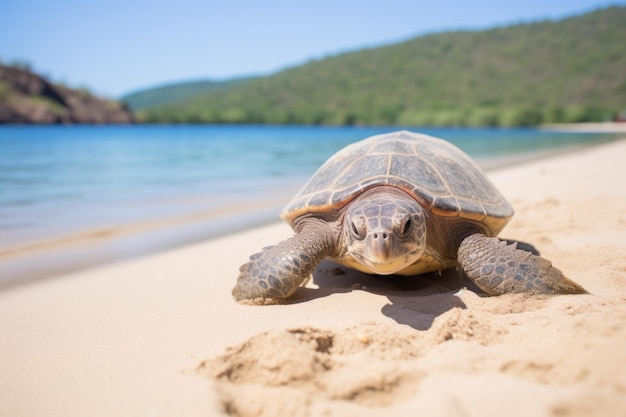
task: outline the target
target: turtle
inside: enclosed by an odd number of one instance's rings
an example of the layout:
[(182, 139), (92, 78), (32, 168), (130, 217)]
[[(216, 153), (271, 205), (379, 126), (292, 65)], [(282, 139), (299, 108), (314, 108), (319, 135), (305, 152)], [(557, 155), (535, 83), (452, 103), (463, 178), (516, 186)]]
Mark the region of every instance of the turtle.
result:
[(556, 294), (583, 294), (586, 290), (568, 278), (548, 260), (496, 237), (514, 215), (514, 209), (472, 159), (456, 146), (443, 139), (404, 130), (373, 136), (350, 144), (329, 158), (314, 174), (281, 213), (281, 218), (293, 227), (295, 235), (273, 246), (266, 247), (251, 257), (242, 267), (232, 294), (236, 301), (264, 302), (287, 299), (308, 279), (317, 265), (326, 258), (337, 263), (369, 274), (382, 275), (417, 275), (458, 266), (483, 292), (492, 295), (511, 293)]

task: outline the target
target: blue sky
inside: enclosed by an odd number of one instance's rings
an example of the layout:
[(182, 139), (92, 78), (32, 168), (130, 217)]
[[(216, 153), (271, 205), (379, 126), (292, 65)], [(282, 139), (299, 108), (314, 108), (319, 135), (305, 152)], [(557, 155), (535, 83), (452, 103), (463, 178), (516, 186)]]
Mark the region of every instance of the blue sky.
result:
[(222, 79), (236, 76), (266, 74), (313, 59), (346, 51), (404, 40), (421, 34), (456, 29), (479, 29), (521, 22), (560, 18), (615, 4), (626, 4), (625, 0), (527, 0), (521, 3), (489, 0), (463, 1), (441, 0), (361, 0), (357, 1), (319, 0), (302, 2), (295, 0), (195, 0), (157, 1), (149, 0), (3, 0), (0, 13), (0, 60), (29, 62), (34, 70), (74, 87), (86, 87), (99, 94), (116, 97), (133, 90), (175, 81), (194, 79)]

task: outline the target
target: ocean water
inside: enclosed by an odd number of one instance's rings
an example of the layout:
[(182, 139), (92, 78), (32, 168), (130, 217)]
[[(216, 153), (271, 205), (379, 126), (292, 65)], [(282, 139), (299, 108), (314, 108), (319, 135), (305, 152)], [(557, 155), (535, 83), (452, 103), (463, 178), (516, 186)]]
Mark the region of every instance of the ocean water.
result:
[[(0, 250), (95, 230), (167, 221), (182, 222), (196, 217), (214, 220), (198, 230), (196, 240), (233, 229), (233, 225), (215, 220), (237, 214), (245, 223), (241, 227), (276, 217), (280, 207), (330, 155), (349, 143), (376, 134), (397, 130), (391, 127), (216, 126), (0, 126)], [(409, 128), (449, 140), (480, 161), (523, 153), (594, 144), (613, 140), (612, 135), (594, 134), (550, 133), (532, 129), (479, 129)]]

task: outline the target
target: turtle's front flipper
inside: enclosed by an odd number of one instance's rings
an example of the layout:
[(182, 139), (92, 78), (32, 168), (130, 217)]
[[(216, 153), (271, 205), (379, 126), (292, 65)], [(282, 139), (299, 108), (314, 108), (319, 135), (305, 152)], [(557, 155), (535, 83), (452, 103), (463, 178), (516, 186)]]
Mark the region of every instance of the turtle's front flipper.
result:
[(464, 239), (459, 248), (457, 258), (461, 267), (469, 277), (484, 291), (492, 295), (499, 295), (505, 293), (520, 293), (525, 292), (539, 294), (583, 294), (588, 292), (579, 285), (565, 277), (561, 271), (552, 265), (551, 261), (516, 248), (516, 244), (510, 245), (497, 239), (480, 234), (475, 234)]
[(332, 234), (327, 225), (317, 225), (313, 227), (305, 227), (296, 235), (271, 247), (265, 248), (260, 252), (251, 256), (249, 261), (240, 267), (240, 273), (236, 284), (231, 293), (237, 301), (246, 300), (283, 299), (288, 297), (309, 277), (316, 265), (334, 250)]

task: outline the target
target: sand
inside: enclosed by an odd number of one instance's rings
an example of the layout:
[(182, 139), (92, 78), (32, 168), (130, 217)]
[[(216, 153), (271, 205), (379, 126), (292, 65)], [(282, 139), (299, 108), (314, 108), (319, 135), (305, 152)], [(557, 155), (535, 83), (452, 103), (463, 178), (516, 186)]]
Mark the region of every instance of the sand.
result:
[(565, 123), (545, 124), (539, 127), (543, 130), (559, 132), (595, 133), (626, 133), (626, 123), (622, 122), (600, 122), (598, 123)]
[(253, 251), (291, 235), (288, 226), (278, 223), (171, 251), (0, 291), (0, 416), (188, 416), (211, 415), (262, 416), (502, 416), (623, 416), (626, 409), (626, 326), (626, 139), (609, 144), (489, 173), (492, 179), (518, 211), (501, 236), (531, 242), (563, 271), (590, 291), (589, 295), (547, 297), (518, 295), (487, 297), (453, 271), (411, 279), (375, 278), (345, 270), (325, 261), (315, 272), (312, 280), (289, 304), (261, 306), (240, 305), (229, 296), (240, 266)]

